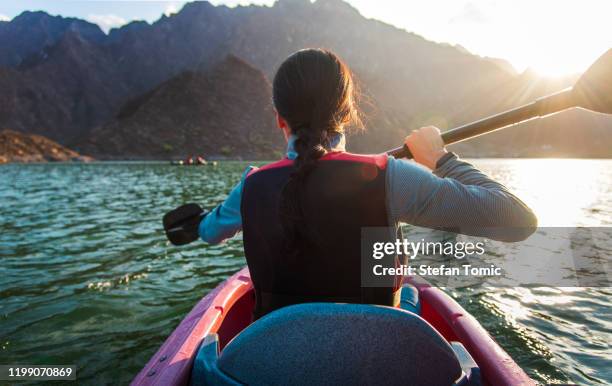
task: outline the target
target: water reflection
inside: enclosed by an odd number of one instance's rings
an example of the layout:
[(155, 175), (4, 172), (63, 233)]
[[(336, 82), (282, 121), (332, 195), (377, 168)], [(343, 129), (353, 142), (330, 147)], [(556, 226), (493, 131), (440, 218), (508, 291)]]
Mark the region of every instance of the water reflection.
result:
[[(197, 301), (223, 279), (244, 265), (241, 239), (237, 238), (216, 247), (197, 243), (181, 248), (170, 247), (164, 238), (159, 219), (164, 212), (182, 203), (192, 201), (209, 208), (222, 200), (244, 170), (246, 163), (223, 163), (217, 168), (183, 168), (160, 164), (22, 165), (0, 165), (0, 296), (2, 300), (0, 320), (0, 355), (5, 363), (76, 363), (79, 367), (79, 380), (84, 383), (109, 384), (126, 384)], [(453, 290), (452, 295), (471, 312), (532, 377), (541, 382), (612, 383), (610, 364), (611, 320), (608, 289), (533, 288), (497, 289), (475, 287)], [(506, 184), (535, 209), (542, 225), (611, 225), (612, 162), (581, 160), (476, 160), (477, 165)]]
[[(479, 315), (479, 319), (501, 344), (528, 372), (534, 379), (542, 382), (576, 382), (580, 384), (612, 384), (610, 341), (612, 343), (612, 316), (609, 303), (609, 288), (552, 287), (520, 288), (478, 288), (463, 292), (459, 290), (456, 297), (469, 311)], [(542, 159), (538, 160), (473, 160), (476, 165), (508, 186), (537, 213), (540, 226), (610, 226), (612, 221), (612, 160), (601, 160)], [(481, 311), (487, 308), (496, 318)]]
[(514, 192), (534, 210), (538, 217), (540, 227), (587, 226), (596, 226), (611, 225), (612, 217), (612, 162), (608, 160), (543, 159), (533, 160), (524, 159), (501, 163), (497, 160), (478, 160), (474, 162), (512, 188)]

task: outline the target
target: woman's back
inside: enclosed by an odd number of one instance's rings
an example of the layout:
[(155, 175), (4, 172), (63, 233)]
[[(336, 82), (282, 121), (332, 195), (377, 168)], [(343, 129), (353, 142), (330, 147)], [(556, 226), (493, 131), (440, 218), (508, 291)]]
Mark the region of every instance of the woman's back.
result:
[[(387, 280), (379, 289), (362, 286), (362, 232), (369, 227), (389, 227), (384, 237), (395, 237), (394, 228), (401, 222), (433, 228), (450, 228), (457, 232), (510, 241), (522, 240), (534, 231), (537, 221), (530, 209), (504, 187), (445, 149), (438, 128), (427, 127), (412, 132), (405, 140), (416, 161), (430, 169), (385, 155), (369, 156), (347, 154), (344, 149), (346, 127), (359, 122), (353, 81), (348, 67), (334, 54), (326, 50), (310, 49), (296, 52), (282, 63), (273, 81), (273, 98), (278, 124), (288, 142), (287, 159), (257, 170), (249, 169), (224, 203), (217, 207), (200, 222), (199, 233), (204, 241), (215, 243), (244, 230), (245, 253), (257, 295), (256, 317), (287, 304), (317, 301), (330, 301), (395, 305), (398, 297), (397, 278)], [(398, 260), (391, 256), (391, 264)]]
[(294, 248), (287, 248), (288, 240), (279, 219), (279, 204), (283, 188), (290, 176), (295, 170), (294, 162), (287, 159), (266, 166), (251, 173), (245, 180), (242, 196), (241, 212), (245, 253), (257, 295), (256, 317), (286, 305), (307, 302), (325, 302), (372, 303), (392, 306), (397, 304), (393, 281), (386, 288), (374, 289), (363, 288), (361, 284), (361, 266), (360, 262), (362, 231), (368, 227), (389, 227), (385, 191), (387, 155), (374, 156), (354, 155), (342, 152), (332, 152), (322, 157), (303, 185), (298, 198), (302, 221), (300, 234)]

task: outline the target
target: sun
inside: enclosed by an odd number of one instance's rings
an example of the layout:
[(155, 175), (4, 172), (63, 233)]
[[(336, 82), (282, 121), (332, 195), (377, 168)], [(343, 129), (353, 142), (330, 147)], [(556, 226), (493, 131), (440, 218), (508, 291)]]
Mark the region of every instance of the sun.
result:
[(512, 61), (521, 64), (523, 68), (528, 69), (543, 77), (552, 78), (556, 78), (571, 75), (576, 75), (581, 74), (589, 68), (589, 67), (605, 50), (598, 47), (586, 47), (580, 51), (570, 52), (566, 50), (548, 50), (543, 52), (531, 53), (528, 55), (521, 55), (516, 51)]
[(548, 57), (542, 57), (532, 63), (529, 68), (542, 77), (551, 77), (555, 78), (575, 74), (582, 73), (588, 64), (585, 64), (583, 60), (569, 56), (564, 58)]

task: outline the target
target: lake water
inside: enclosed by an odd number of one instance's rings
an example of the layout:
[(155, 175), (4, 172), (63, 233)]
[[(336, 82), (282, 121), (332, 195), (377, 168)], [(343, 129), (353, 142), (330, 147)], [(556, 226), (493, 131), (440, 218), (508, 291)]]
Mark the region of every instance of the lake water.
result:
[[(197, 301), (220, 282), (245, 264), (240, 237), (215, 247), (197, 243), (181, 248), (169, 246), (161, 228), (161, 217), (168, 210), (184, 202), (196, 202), (209, 207), (220, 202), (240, 176), (247, 163), (227, 162), (215, 167), (186, 168), (154, 163), (125, 163), (0, 165), (0, 364), (77, 364), (79, 383), (96, 384), (127, 384)], [(612, 318), (610, 310), (611, 288), (478, 288), (454, 289), (451, 293), (496, 339), (536, 381), (547, 383), (612, 384)], [(475, 164), (510, 187), (537, 212), (541, 226), (612, 226), (612, 160), (474, 160)]]

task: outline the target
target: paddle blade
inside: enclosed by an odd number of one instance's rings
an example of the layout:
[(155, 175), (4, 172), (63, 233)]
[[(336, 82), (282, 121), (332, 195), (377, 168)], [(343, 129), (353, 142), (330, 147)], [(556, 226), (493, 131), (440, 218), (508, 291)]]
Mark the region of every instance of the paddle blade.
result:
[(185, 245), (198, 239), (198, 228), (204, 212), (202, 208), (198, 204), (190, 203), (181, 206), (165, 214), (162, 221), (167, 238), (173, 245)]
[(579, 79), (573, 89), (578, 106), (601, 113), (612, 114), (612, 49), (609, 49), (606, 53), (601, 56)]

